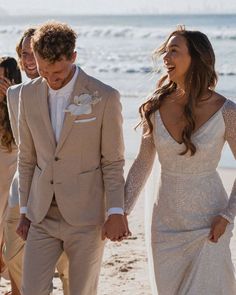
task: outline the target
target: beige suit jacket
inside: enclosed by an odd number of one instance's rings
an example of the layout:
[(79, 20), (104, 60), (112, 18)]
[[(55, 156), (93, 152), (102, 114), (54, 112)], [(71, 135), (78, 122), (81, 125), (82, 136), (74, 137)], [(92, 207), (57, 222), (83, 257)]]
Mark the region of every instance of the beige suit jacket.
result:
[(123, 140), (121, 106), (119, 98), (119, 94), (116, 90), (89, 76), (80, 69), (70, 101), (72, 104), (75, 96), (85, 93), (92, 94), (97, 91), (102, 100), (92, 107), (92, 114), (76, 116), (66, 112), (63, 126), (58, 144), (56, 144), (49, 114), (48, 101), (48, 86), (44, 79), (38, 78), (23, 86), (21, 90), (19, 122), (19, 161), (18, 165), (19, 175), (20, 206), (27, 207), (27, 217), (33, 222), (38, 223), (43, 220), (48, 211), (54, 194), (61, 214), (68, 223), (74, 225), (85, 225), (100, 224), (104, 222), (106, 210), (113, 207), (119, 207), (123, 208), (124, 188), (123, 168), (124, 164), (124, 147)]
[(8, 88), (7, 95), (7, 99), (8, 109), (11, 126), (11, 127), (15, 141), (17, 145), (19, 144), (18, 135), (18, 114), (19, 98), (20, 90), (22, 86), (22, 84), (18, 84)]
[[(11, 127), (15, 141), (17, 146), (19, 145), (18, 128), (18, 123), (19, 103), (19, 98), (20, 90), (22, 86), (22, 84), (18, 84), (10, 87), (7, 92), (7, 98), (8, 110)], [(18, 181), (18, 171), (16, 170), (11, 184), (8, 203), (10, 207), (14, 207), (19, 205)]]

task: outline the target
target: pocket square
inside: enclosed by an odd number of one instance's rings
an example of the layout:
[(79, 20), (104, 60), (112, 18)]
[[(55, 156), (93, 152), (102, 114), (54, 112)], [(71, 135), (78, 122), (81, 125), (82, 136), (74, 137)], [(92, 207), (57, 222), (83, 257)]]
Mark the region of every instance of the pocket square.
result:
[(73, 122), (75, 123), (84, 123), (94, 121), (96, 120), (96, 117), (91, 117), (93, 118), (82, 119), (78, 119)]

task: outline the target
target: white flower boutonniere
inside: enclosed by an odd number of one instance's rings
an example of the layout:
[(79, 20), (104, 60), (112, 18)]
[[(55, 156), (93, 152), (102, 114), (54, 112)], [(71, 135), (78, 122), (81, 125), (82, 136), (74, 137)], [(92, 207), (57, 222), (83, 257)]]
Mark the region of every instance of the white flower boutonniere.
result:
[(90, 106), (97, 104), (100, 100), (101, 102), (101, 97), (98, 96), (98, 92), (96, 91), (93, 95), (89, 94), (82, 94), (79, 96), (75, 96), (74, 99), (74, 103), (70, 104), (65, 110), (65, 112), (69, 112), (73, 115), (77, 115), (90, 114), (92, 111), (92, 107)]

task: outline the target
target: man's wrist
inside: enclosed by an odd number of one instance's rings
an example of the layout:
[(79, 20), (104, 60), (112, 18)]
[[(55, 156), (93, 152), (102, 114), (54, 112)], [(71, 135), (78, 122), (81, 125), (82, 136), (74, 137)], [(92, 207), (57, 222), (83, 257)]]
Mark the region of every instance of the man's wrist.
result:
[(119, 207), (113, 207), (111, 208), (107, 211), (107, 213), (108, 217), (115, 214), (124, 215), (124, 211), (123, 208)]
[(20, 207), (20, 214), (25, 214), (23, 215), (27, 214), (27, 207), (22, 207), (24, 206)]

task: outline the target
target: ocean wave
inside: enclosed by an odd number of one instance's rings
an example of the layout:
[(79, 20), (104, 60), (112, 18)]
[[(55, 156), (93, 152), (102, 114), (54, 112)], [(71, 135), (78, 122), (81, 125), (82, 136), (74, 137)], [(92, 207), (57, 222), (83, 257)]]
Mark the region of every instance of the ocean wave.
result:
[(25, 28), (21, 28), (13, 26), (9, 26), (7, 27), (0, 27), (0, 35), (8, 35), (12, 34), (19, 35), (23, 33), (24, 29)]
[(122, 66), (123, 67), (113, 67), (105, 66), (107, 67), (102, 66), (104, 67), (93, 67), (94, 70), (99, 72), (102, 73), (108, 73), (110, 72), (115, 73), (119, 73), (136, 74), (146, 74), (154, 72), (152, 67), (147, 67), (143, 66), (139, 67), (126, 67), (126, 68)]
[(223, 33), (214, 33), (212, 34), (212, 38), (218, 40), (236, 40), (236, 32), (230, 33), (225, 32)]
[[(137, 67), (122, 67), (124, 66), (116, 67), (111, 67), (107, 66), (99, 67), (93, 66), (93, 69), (101, 73), (117, 73), (136, 74), (151, 74), (155, 72), (156, 74), (156, 71), (154, 71), (153, 67), (147, 67), (143, 66)], [(221, 76), (236, 76), (236, 72), (234, 71), (218, 71), (218, 75)], [(161, 75), (164, 74), (162, 71), (157, 72)]]
[(232, 71), (227, 71), (223, 72), (219, 71), (218, 74), (220, 76), (236, 76), (236, 72)]
[[(153, 39), (165, 39), (171, 31), (166, 28), (153, 28), (147, 27), (149, 28), (129, 27), (114, 26), (112, 27), (95, 27), (86, 26), (82, 27), (77, 27), (76, 30), (80, 37), (99, 37), (118, 38), (122, 38)], [(221, 29), (217, 29), (206, 31), (207, 35), (212, 39), (219, 40), (236, 40), (236, 28), (230, 30), (227, 28), (223, 28)]]
[[(113, 26), (77, 26), (73, 27), (80, 37), (89, 38), (103, 37), (106, 38), (124, 38), (153, 39), (164, 39), (171, 31), (165, 27), (156, 29), (158, 28), (143, 27), (141, 28), (137, 27)], [(220, 29), (216, 29), (206, 32), (209, 37), (213, 39), (220, 40), (236, 40), (236, 28), (230, 30), (227, 28)], [(17, 26), (10, 25), (8, 26), (0, 26), (0, 35), (6, 35), (13, 34), (20, 35), (25, 30), (25, 26), (21, 26), (17, 27)]]
[[(161, 68), (158, 70), (151, 66), (138, 65), (137, 63), (135, 66), (135, 62), (136, 61), (132, 62), (132, 67), (131, 64), (124, 62), (117, 61), (117, 67), (114, 62), (114, 66), (108, 63), (104, 59), (104, 62), (102, 62), (98, 65), (99, 64), (91, 64), (90, 67), (95, 71), (101, 73), (118, 73), (131, 74), (129, 75), (136, 74), (144, 74), (157, 75), (161, 76), (165, 74), (165, 71)], [(232, 70), (222, 70), (222, 69), (217, 71), (218, 76), (236, 76), (236, 71)]]
[(77, 31), (80, 37), (99, 37), (120, 38), (137, 38), (141, 39), (156, 38), (160, 39), (161, 38), (165, 38), (167, 32), (163, 31), (156, 31), (158, 30), (148, 28), (148, 29), (132, 27), (101, 27), (97, 28), (89, 27), (80, 27), (82, 28), (77, 28)]

